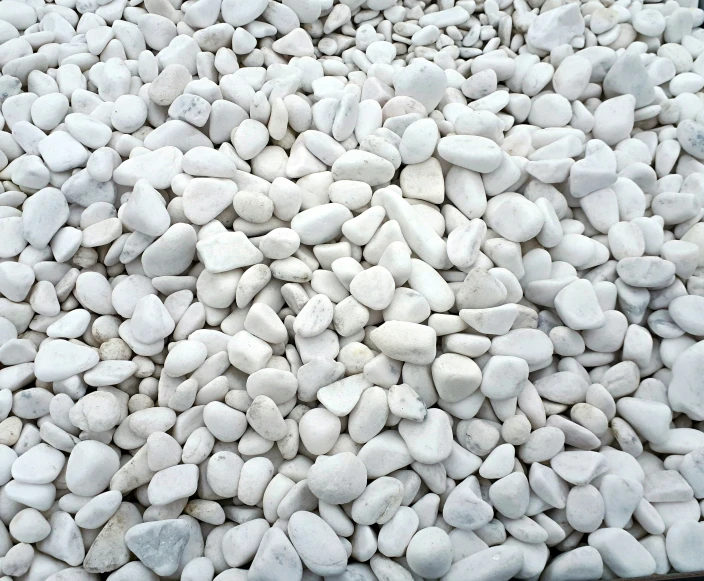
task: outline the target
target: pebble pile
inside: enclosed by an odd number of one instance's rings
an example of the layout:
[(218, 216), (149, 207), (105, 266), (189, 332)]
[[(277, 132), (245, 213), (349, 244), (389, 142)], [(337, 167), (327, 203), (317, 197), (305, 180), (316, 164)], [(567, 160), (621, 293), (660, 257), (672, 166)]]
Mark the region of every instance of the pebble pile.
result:
[(704, 48), (704, 11), (686, 0), (1, 0), (0, 16), (0, 581), (509, 581), (592, 581), (704, 570)]

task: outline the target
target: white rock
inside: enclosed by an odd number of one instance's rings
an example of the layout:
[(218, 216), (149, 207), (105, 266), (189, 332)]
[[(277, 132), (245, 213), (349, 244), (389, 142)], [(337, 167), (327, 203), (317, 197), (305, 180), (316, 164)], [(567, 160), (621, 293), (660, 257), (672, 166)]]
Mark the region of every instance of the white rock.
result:
[(288, 533), (293, 545), (304, 564), (315, 574), (325, 575), (342, 573), (346, 567), (347, 561), (345, 550), (331, 527), (323, 520), (313, 513), (305, 511), (298, 511), (289, 519), (288, 528)]
[(110, 480), (119, 468), (119, 457), (109, 446), (93, 440), (87, 440), (76, 445), (71, 452), (66, 467), (66, 483), (71, 492), (83, 496), (94, 496), (103, 492), (110, 482)]
[(442, 138), (438, 144), (438, 152), (443, 159), (455, 165), (481, 173), (488, 173), (496, 169), (501, 162), (501, 150), (494, 142), (486, 138), (477, 136), (458, 135)]
[(435, 349), (436, 335), (433, 329), (416, 324), (399, 321), (388, 321), (372, 332), (372, 339), (377, 347), (390, 358), (421, 365), (431, 363), (435, 356)]
[(74, 344), (64, 340), (57, 339), (40, 348), (35, 359), (35, 376), (43, 381), (56, 381), (69, 378), (74, 375), (88, 370), (95, 366), (99, 360), (98, 352), (91, 348)]
[(352, 501), (362, 493), (367, 483), (365, 465), (355, 456), (347, 451), (333, 456), (319, 456), (309, 470), (308, 475), (308, 484), (311, 492), (321, 500), (331, 504), (344, 504)]
[(655, 571), (655, 561), (648, 551), (623, 530), (611, 528), (604, 528), (589, 535), (588, 541), (590, 546), (595, 548), (600, 554), (605, 564), (618, 575), (625, 576), (634, 576), (642, 574), (649, 575)]
[(165, 505), (182, 498), (187, 498), (196, 492), (198, 480), (198, 467), (192, 464), (184, 464), (175, 466), (156, 472), (149, 485), (149, 498), (151, 503), (155, 505)]

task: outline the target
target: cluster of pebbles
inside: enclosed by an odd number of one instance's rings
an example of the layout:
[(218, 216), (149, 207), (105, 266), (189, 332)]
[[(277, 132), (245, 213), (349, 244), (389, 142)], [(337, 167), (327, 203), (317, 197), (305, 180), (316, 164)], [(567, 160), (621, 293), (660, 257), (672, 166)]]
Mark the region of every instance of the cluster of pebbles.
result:
[(592, 581), (704, 570), (704, 179), (704, 12), (691, 0), (208, 0), (1, 0), (0, 22), (0, 581), (423, 581)]

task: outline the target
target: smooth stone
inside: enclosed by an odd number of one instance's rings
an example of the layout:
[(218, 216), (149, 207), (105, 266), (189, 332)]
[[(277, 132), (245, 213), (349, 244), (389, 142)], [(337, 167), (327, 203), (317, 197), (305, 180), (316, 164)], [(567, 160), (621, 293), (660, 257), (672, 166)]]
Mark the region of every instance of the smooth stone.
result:
[(95, 349), (74, 344), (64, 340), (57, 339), (50, 342), (39, 349), (34, 364), (34, 372), (37, 378), (43, 381), (59, 381), (88, 370), (95, 366), (99, 360), (99, 356)]
[(590, 534), (588, 538), (589, 546), (598, 550), (606, 566), (620, 577), (635, 577), (652, 575), (655, 571), (656, 563), (651, 554), (628, 533), (622, 529), (610, 528), (603, 528)]
[(298, 511), (291, 516), (288, 523), (288, 533), (292, 543), (303, 563), (314, 573), (320, 575), (335, 575), (343, 572), (347, 564), (347, 556), (343, 546), (332, 528), (316, 514), (305, 511)]

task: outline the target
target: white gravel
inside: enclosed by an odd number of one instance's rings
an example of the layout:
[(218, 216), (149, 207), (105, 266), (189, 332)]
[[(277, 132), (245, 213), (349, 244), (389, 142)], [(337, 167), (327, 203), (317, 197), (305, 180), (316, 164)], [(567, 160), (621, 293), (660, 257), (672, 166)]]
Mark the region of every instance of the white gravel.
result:
[(704, 184), (704, 12), (691, 0), (220, 0), (1, 0), (0, 13), (0, 581), (400, 581), (595, 581), (704, 570)]

